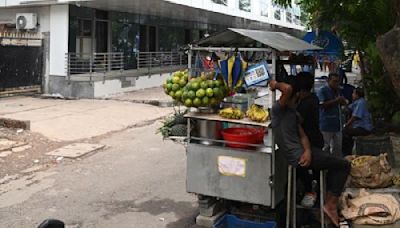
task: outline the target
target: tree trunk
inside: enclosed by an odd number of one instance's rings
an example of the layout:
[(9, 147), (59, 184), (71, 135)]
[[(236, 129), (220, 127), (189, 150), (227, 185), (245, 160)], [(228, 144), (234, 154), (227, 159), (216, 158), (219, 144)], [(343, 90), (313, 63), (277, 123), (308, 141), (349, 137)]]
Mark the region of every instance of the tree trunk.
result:
[(389, 76), (395, 90), (396, 94), (400, 97), (400, 1), (393, 1), (394, 8), (396, 11), (397, 21), (396, 19), (396, 24), (392, 30), (381, 36), (377, 40), (377, 47), (381, 58), (386, 70), (387, 70)]

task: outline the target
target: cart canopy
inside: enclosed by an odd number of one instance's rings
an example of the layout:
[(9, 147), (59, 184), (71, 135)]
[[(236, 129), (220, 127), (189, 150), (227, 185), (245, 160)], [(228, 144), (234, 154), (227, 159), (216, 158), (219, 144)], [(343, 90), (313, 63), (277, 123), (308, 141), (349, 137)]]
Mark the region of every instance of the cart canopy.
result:
[(286, 51), (295, 51), (318, 50), (323, 49), (315, 45), (310, 44), (302, 40), (282, 32), (276, 32), (256, 30), (229, 28), (225, 31), (212, 35), (201, 40), (194, 44), (195, 46), (208, 47), (236, 47), (240, 48), (247, 47), (257, 47), (253, 46), (258, 42), (268, 47), (276, 50), (281, 52)]

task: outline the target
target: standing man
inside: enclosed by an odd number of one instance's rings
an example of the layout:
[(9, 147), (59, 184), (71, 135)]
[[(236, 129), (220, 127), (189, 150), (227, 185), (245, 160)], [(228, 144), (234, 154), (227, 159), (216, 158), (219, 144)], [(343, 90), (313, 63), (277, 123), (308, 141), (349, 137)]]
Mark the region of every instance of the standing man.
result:
[(340, 84), (340, 76), (336, 73), (330, 73), (328, 77), (328, 81), (327, 85), (323, 87), (318, 91), (317, 95), (319, 99), (320, 105), (320, 129), (322, 133), (324, 140), (324, 150), (329, 152), (335, 156), (342, 157), (342, 130), (341, 109), (341, 105), (345, 105), (347, 101), (341, 94), (339, 86)]
[(278, 90), (282, 93), (279, 101), (273, 104), (271, 112), (273, 133), (276, 140), (276, 144), (280, 147), (278, 152), (283, 153), (287, 159), (289, 164), (296, 168), (310, 168), (316, 170), (328, 170), (326, 179), (327, 185), (327, 191), (325, 204), (323, 209), (325, 213), (337, 228), (339, 226), (338, 205), (338, 199), (342, 193), (350, 170), (350, 163), (342, 158), (335, 157), (329, 154), (325, 153), (319, 148), (311, 146), (309, 140), (300, 124), (296, 109), (296, 102), (298, 99), (297, 89), (290, 85), (285, 83), (279, 83), (274, 80), (270, 81), (270, 90)]

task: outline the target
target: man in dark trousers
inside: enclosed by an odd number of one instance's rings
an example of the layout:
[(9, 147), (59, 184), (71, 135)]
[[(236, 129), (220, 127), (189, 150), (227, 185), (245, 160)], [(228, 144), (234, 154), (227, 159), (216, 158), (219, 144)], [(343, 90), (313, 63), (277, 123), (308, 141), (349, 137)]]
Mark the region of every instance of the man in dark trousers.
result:
[(334, 225), (339, 226), (338, 205), (338, 200), (343, 191), (346, 180), (350, 171), (350, 163), (342, 158), (336, 157), (323, 152), (319, 147), (311, 147), (310, 142), (301, 125), (296, 109), (296, 104), (299, 94), (294, 86), (284, 83), (279, 83), (273, 80), (270, 83), (271, 90), (278, 90), (282, 93), (280, 98), (277, 102), (273, 104), (271, 112), (272, 121), (271, 122), (275, 139), (280, 151), (285, 154), (289, 164), (294, 167), (309, 168), (315, 170), (327, 170), (327, 188), (326, 201), (323, 209)]
[[(313, 147), (323, 149), (324, 145), (324, 141), (323, 136), (319, 128), (319, 100), (315, 93), (311, 92), (313, 88), (314, 84), (314, 77), (311, 73), (307, 72), (300, 72), (295, 78), (295, 83), (298, 90), (298, 99), (297, 112), (299, 113), (301, 125), (310, 142), (312, 148)], [(318, 176), (313, 171), (313, 174), (310, 174), (308, 169), (298, 169), (298, 174), (304, 183), (305, 193), (301, 203), (302, 206), (309, 208), (313, 207), (317, 199), (317, 194), (312, 187), (313, 180), (318, 180)]]

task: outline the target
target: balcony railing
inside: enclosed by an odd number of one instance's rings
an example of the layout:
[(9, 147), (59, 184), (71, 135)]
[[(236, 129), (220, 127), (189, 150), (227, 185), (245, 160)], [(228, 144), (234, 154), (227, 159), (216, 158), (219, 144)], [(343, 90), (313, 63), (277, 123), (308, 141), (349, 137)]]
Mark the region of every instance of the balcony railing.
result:
[(115, 77), (115, 76), (128, 74), (137, 77), (148, 75), (156, 72), (158, 73), (162, 72), (166, 73), (177, 69), (175, 67), (187, 67), (188, 60), (186, 54), (179, 52), (139, 52), (131, 56), (126, 56), (121, 52), (114, 53), (66, 53), (66, 62), (67, 80), (77, 80), (81, 81), (85, 80), (92, 81), (100, 78), (103, 80), (108, 77)]
[(183, 53), (179, 52), (139, 52), (138, 55), (137, 63), (137, 67), (138, 69), (145, 68), (153, 68), (158, 67), (175, 66), (186, 65), (187, 63), (187, 57), (188, 56)]
[(123, 53), (115, 53), (110, 52), (110, 53), (66, 53), (67, 69), (67, 76), (82, 74), (88, 74), (92, 76), (94, 74), (102, 74), (113, 71), (124, 71), (124, 58)]

